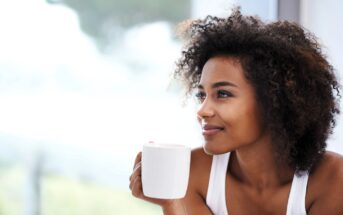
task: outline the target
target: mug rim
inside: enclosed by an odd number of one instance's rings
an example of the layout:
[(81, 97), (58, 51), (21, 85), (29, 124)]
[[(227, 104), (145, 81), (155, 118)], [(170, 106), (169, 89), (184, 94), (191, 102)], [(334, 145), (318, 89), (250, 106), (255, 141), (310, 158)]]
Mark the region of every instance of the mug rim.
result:
[(184, 149), (188, 149), (191, 147), (186, 147), (188, 146), (180, 144), (164, 143), (148, 142), (143, 145), (143, 147), (160, 148), (169, 148), (177, 149), (179, 148)]

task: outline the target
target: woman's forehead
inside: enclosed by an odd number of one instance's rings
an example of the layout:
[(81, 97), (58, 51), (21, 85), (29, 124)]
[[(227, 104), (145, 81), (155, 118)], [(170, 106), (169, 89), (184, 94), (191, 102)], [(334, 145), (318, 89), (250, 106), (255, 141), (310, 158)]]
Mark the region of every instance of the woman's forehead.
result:
[(209, 59), (205, 64), (202, 70), (201, 78), (199, 84), (202, 85), (211, 84), (215, 82), (227, 81), (231, 82), (236, 85), (240, 85), (246, 83), (247, 81), (244, 75), (243, 69), (238, 59), (234, 57), (222, 56), (217, 56)]

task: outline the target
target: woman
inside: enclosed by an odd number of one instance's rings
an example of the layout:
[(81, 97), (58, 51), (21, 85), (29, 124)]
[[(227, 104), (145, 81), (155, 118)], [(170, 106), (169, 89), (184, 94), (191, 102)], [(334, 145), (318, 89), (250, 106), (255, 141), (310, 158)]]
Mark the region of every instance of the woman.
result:
[(240, 215), (263, 214), (302, 215), (343, 214), (343, 158), (338, 154), (326, 151), (326, 141), (335, 124), (335, 117), (339, 112), (338, 106), (339, 88), (333, 69), (323, 55), (315, 37), (294, 23), (282, 21), (266, 24), (255, 17), (243, 16), (236, 8), (231, 16), (225, 19), (209, 16), (205, 19), (194, 21), (185, 28), (184, 34), (188, 40), (177, 68), (175, 75), (185, 82), (189, 93), (195, 91), (200, 104), (197, 114), (205, 141), (203, 147), (192, 151), (190, 178), (187, 193), (183, 200), (164, 200), (148, 198), (143, 195), (141, 184), (140, 153), (136, 158), (134, 171), (130, 178), (130, 188), (134, 196), (161, 206), (165, 214), (220, 214)]

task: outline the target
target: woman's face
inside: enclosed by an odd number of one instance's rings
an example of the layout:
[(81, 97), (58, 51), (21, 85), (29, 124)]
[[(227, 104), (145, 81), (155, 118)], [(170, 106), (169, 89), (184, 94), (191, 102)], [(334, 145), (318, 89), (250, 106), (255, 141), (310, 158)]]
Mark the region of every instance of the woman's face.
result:
[(205, 140), (204, 147), (205, 151), (210, 154), (222, 154), (256, 142), (264, 135), (263, 125), (260, 112), (256, 101), (255, 90), (245, 77), (240, 63), (236, 58), (225, 56), (216, 56), (208, 60), (204, 65), (196, 96), (200, 103), (200, 107), (197, 113), (199, 122), (201, 123), (203, 135)]

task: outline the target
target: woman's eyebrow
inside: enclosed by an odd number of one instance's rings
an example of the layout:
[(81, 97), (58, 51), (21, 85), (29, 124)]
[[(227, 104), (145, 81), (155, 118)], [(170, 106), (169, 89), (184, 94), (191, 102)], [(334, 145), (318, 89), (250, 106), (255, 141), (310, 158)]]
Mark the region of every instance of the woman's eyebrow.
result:
[[(222, 81), (221, 82), (217, 82), (212, 84), (212, 88), (216, 88), (220, 87), (225, 86), (237, 87), (238, 86), (232, 83), (233, 82)], [(204, 89), (204, 87), (200, 84), (196, 87), (199, 89)]]

